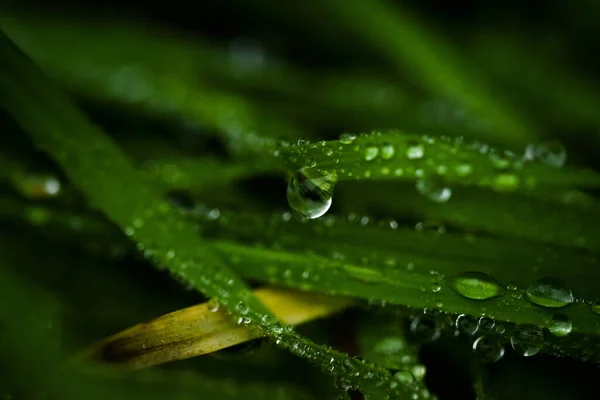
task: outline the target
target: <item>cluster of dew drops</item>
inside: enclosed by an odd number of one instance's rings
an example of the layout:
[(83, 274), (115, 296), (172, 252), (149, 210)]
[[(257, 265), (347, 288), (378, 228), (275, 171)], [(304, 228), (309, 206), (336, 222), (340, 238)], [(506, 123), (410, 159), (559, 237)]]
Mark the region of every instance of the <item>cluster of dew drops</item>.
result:
[[(315, 219), (325, 215), (332, 205), (333, 191), (337, 178), (335, 171), (316, 168), (316, 160), (308, 159), (305, 165), (293, 173), (289, 180), (287, 190), (287, 198), (289, 206), (300, 215), (309, 219)], [(557, 140), (528, 145), (518, 163), (536, 161), (559, 169), (566, 163), (566, 151), (563, 145)], [(417, 178), (415, 186), (416, 190), (428, 200), (437, 203), (444, 203), (450, 200), (453, 191), (441, 179), (431, 178), (418, 178), (423, 175), (422, 170), (418, 169), (415, 174)], [(378, 146), (366, 143), (363, 150), (363, 159), (368, 162), (376, 159), (389, 160), (397, 155), (396, 147), (388, 142)], [(493, 164), (501, 169), (510, 165), (510, 159), (518, 159), (513, 153), (507, 151), (504, 157), (485, 144), (475, 143), (471, 146), (483, 154), (488, 154)], [(409, 143), (404, 152), (404, 156), (409, 160), (419, 160), (426, 157), (425, 147), (421, 142)], [(499, 188), (515, 184), (515, 177), (507, 174), (500, 174), (496, 183)], [(471, 174), (473, 170), (473, 165), (466, 163), (456, 165), (455, 171), (458, 175), (465, 176)], [(384, 166), (381, 170), (382, 175), (393, 175), (399, 177), (404, 176), (404, 171), (401, 167), (394, 170)], [(342, 134), (339, 141), (343, 145), (348, 145), (354, 142), (357, 136), (350, 134)], [(438, 165), (436, 169), (441, 176), (448, 167), (444, 165)], [(431, 143), (435, 140), (425, 136), (422, 141)], [(364, 173), (365, 178), (369, 178), (372, 172), (367, 169)], [(298, 145), (308, 145), (307, 140), (299, 140)], [(326, 142), (320, 141), (326, 150), (331, 152), (330, 148), (325, 148)], [(456, 138), (455, 143), (462, 143), (462, 138)]]

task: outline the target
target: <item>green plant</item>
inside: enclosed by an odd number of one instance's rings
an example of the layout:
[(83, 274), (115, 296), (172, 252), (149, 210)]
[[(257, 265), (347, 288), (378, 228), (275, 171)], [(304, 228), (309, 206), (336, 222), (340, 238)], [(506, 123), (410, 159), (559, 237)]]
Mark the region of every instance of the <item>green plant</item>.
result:
[[(375, 2), (327, 2), (316, 16), (308, 5), (289, 11), (259, 0), (252, 11), (260, 16), (264, 6), (283, 19), (306, 18), (317, 26), (330, 24), (384, 60), (361, 70), (312, 70), (269, 58), (251, 44), (235, 42), (228, 53), (218, 44), (174, 34), (143, 22), (75, 23), (72, 19), (8, 12), (0, 18), (0, 103), (8, 115), (1, 154), (6, 191), (0, 197), (2, 264), (0, 271), (0, 359), (7, 366), (0, 375), (0, 396), (63, 398), (169, 398), (173, 397), (246, 398), (430, 398), (445, 392), (427, 380), (426, 368), (454, 359), (478, 398), (526, 396), (514, 376), (491, 373), (484, 365), (512, 365), (518, 371), (523, 360), (501, 360), (510, 345), (520, 356), (568, 356), (585, 377), (587, 366), (600, 364), (600, 308), (598, 297), (599, 207), (596, 192), (600, 178), (584, 149), (597, 147), (598, 133), (579, 137), (549, 130), (548, 126), (597, 126), (598, 90), (580, 83), (545, 55), (533, 56), (512, 78), (519, 96), (501, 88), (507, 70), (518, 69), (527, 47), (493, 37), (460, 51), (400, 6)], [(321, 320), (298, 329), (278, 321), (285, 313), (258, 300), (252, 288), (266, 285), (324, 294), (324, 311), (302, 321), (336, 312), (333, 325)], [(113, 336), (95, 348), (96, 362), (68, 360), (70, 356), (119, 330), (208, 299), (207, 309), (227, 309), (231, 320), (210, 317), (197, 322), (230, 338), (215, 345), (194, 337), (194, 313), (180, 312), (189, 318), (162, 331), (162, 319), (138, 326), (139, 337)], [(146, 366), (139, 360), (159, 347), (164, 358), (147, 365), (187, 358), (186, 348), (201, 346), (211, 350), (262, 336), (268, 342), (247, 358), (222, 349), (215, 358), (203, 357), (128, 374), (103, 364)], [(530, 373), (540, 392), (550, 379)], [(429, 366), (423, 355), (430, 348), (437, 350), (436, 361)], [(588, 394), (574, 384), (570, 389), (575, 397)], [(559, 109), (556, 113), (539, 112), (538, 101), (547, 109)], [(558, 86), (569, 101), (555, 94)], [(473, 72), (482, 65), (487, 75)]]

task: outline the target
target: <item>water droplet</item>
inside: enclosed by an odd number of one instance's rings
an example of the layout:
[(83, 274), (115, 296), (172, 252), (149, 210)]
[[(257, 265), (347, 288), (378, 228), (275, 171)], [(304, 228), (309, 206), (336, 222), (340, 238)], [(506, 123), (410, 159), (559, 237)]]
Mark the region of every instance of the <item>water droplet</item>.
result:
[(600, 315), (600, 300), (596, 300), (595, 302), (591, 304), (590, 308), (593, 313)]
[(415, 382), (415, 378), (413, 374), (411, 372), (407, 371), (400, 371), (395, 374), (394, 373), (393, 379), (399, 383), (404, 386), (410, 386), (414, 384)]
[(517, 325), (511, 335), (510, 341), (513, 348), (520, 355), (528, 357), (537, 354), (542, 348), (544, 343), (543, 332), (541, 329), (534, 325), (527, 324), (525, 325)]
[(421, 179), (416, 181), (416, 190), (430, 200), (437, 203), (442, 203), (446, 202), (450, 199), (452, 194), (452, 190), (444, 185), (443, 182), (437, 179)]
[(386, 143), (381, 148), (381, 158), (387, 160), (391, 159), (395, 154), (395, 148), (392, 144)]
[(242, 315), (246, 315), (249, 311), (249, 307), (243, 302), (241, 301), (236, 304), (235, 309), (236, 312)]
[(310, 158), (306, 160), (306, 167), (311, 168), (315, 167), (317, 165), (317, 161), (313, 158)]
[(543, 277), (528, 287), (526, 292), (528, 301), (541, 306), (552, 308), (557, 308), (564, 307), (572, 303), (574, 300), (571, 290), (565, 282), (557, 278), (549, 277)]
[(43, 199), (57, 196), (60, 192), (61, 188), (61, 182), (54, 176), (30, 174), (31, 175), (18, 175), (13, 178), (15, 188), (25, 197), (36, 199)]
[(479, 320), (478, 324), (479, 328), (483, 331), (490, 331), (494, 328), (495, 324), (495, 320), (493, 318), (487, 317), (481, 317)]
[(462, 314), (457, 317), (456, 321), (456, 325), (459, 330), (464, 333), (468, 335), (472, 335), (476, 333), (478, 329), (479, 325), (475, 318), (464, 314)]
[(339, 139), (342, 144), (350, 144), (356, 139), (356, 135), (347, 133), (344, 133), (340, 135), (340, 139)]
[(364, 157), (366, 161), (371, 161), (375, 159), (379, 154), (379, 148), (373, 145), (369, 145), (365, 148)]
[(502, 287), (490, 276), (486, 274), (478, 272), (467, 272), (455, 278), (452, 283), (452, 287), (460, 294), (466, 298), (478, 300), (483, 300), (499, 296), (503, 291)]
[(423, 158), (424, 154), (424, 147), (420, 144), (412, 144), (407, 148), (406, 153), (407, 158), (412, 160), (416, 159), (420, 159)]
[(564, 166), (567, 156), (565, 147), (559, 141), (553, 140), (535, 144), (531, 144), (526, 147), (524, 156), (524, 160), (531, 161), (538, 161), (550, 166), (558, 168)]
[(488, 363), (495, 363), (503, 357), (505, 350), (501, 343), (493, 338), (486, 336), (482, 336), (473, 342), (473, 349), (482, 361)]
[(572, 330), (572, 323), (568, 316), (561, 314), (555, 314), (552, 319), (550, 326), (548, 328), (551, 333), (556, 336), (561, 337), (567, 336)]
[(435, 319), (427, 316), (421, 316), (413, 319), (411, 323), (410, 328), (411, 332), (419, 339), (424, 342), (429, 342), (437, 340), (440, 337), (441, 333), (440, 329)]
[(311, 219), (318, 218), (325, 214), (329, 209), (332, 203), (333, 190), (336, 178), (334, 173), (326, 174), (311, 168), (303, 168), (296, 172), (290, 179), (287, 190), (287, 199), (290, 207), (303, 216)]
[(216, 298), (211, 298), (207, 303), (207, 307), (210, 312), (216, 312), (219, 310), (220, 306), (220, 304)]

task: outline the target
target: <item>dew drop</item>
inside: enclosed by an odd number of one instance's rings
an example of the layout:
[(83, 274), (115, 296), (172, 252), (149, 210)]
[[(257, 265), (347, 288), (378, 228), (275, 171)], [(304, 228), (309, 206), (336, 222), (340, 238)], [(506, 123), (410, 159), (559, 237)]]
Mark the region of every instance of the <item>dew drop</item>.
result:
[(369, 145), (365, 148), (364, 157), (366, 161), (371, 161), (375, 159), (379, 154), (379, 148), (373, 145)]
[(406, 151), (406, 155), (408, 159), (414, 160), (415, 159), (419, 159), (423, 158), (424, 154), (424, 149), (422, 145), (420, 144), (412, 144), (414, 145), (409, 145), (409, 146)]
[(478, 272), (468, 272), (460, 275), (455, 278), (452, 283), (452, 286), (458, 293), (467, 298), (477, 300), (483, 300), (493, 298), (501, 295), (503, 291), (502, 287), (490, 276), (486, 274)]
[(547, 165), (557, 168), (564, 166), (567, 156), (565, 147), (559, 141), (553, 140), (551, 141), (547, 141), (535, 144), (531, 144), (526, 147), (524, 156), (524, 160), (529, 161), (538, 161)]
[(571, 290), (565, 282), (557, 278), (549, 277), (543, 277), (527, 288), (526, 294), (529, 301), (538, 305), (550, 308), (557, 308), (564, 307), (570, 304), (574, 301), (573, 295)]
[(342, 144), (350, 144), (356, 139), (356, 135), (351, 134), (347, 133), (344, 133), (340, 135), (340, 139), (339, 139)]
[(249, 309), (247, 305), (243, 302), (242, 303), (241, 301), (236, 304), (235, 309), (236, 312), (242, 315), (246, 315), (249, 311)]
[(287, 199), (290, 207), (303, 216), (311, 219), (318, 218), (325, 214), (329, 209), (332, 203), (333, 188), (336, 180), (335, 173), (323, 173), (317, 170), (309, 168), (302, 168), (293, 175), (288, 183), (287, 192)]
[(395, 148), (392, 144), (386, 143), (381, 148), (381, 158), (387, 160), (391, 159), (395, 154)]
[(503, 357), (505, 350), (500, 342), (490, 337), (486, 336), (481, 336), (474, 341), (473, 345), (473, 349), (482, 361), (488, 363), (494, 363), (498, 361)]
[(220, 304), (217, 299), (213, 298), (210, 298), (207, 303), (207, 307), (210, 312), (216, 312), (219, 310), (220, 306)]
[(439, 203), (445, 203), (451, 198), (452, 192), (450, 188), (445, 186), (442, 182), (436, 179), (421, 179), (416, 181), (416, 187), (417, 191), (423, 195), (428, 199), (434, 202)]
[(398, 382), (399, 383), (404, 386), (410, 386), (414, 384), (415, 382), (415, 378), (413, 374), (411, 372), (407, 371), (400, 371), (393, 375), (393, 380)]
[(494, 328), (496, 323), (494, 319), (489, 317), (482, 317), (479, 319), (478, 326), (482, 331), (490, 331)]
[(472, 317), (468, 315), (462, 314), (457, 317), (456, 322), (456, 327), (462, 332), (468, 335), (472, 335), (476, 333), (479, 327), (478, 322)]
[(525, 324), (525, 325), (517, 325), (511, 335), (510, 341), (513, 348), (520, 355), (527, 357), (535, 355), (542, 349), (544, 342), (543, 331), (535, 325)]
[(563, 314), (555, 314), (552, 318), (551, 324), (548, 328), (551, 334), (555, 336), (562, 337), (566, 336), (571, 333), (572, 329), (572, 323), (568, 316)]
[(421, 316), (413, 319), (411, 323), (410, 328), (411, 332), (420, 340), (424, 342), (429, 342), (437, 340), (440, 337), (441, 333), (440, 329), (435, 319), (427, 316)]
[(61, 192), (61, 182), (56, 177), (47, 175), (38, 175), (33, 174), (29, 175), (14, 177), (15, 187), (23, 196), (34, 199), (41, 199), (55, 197)]

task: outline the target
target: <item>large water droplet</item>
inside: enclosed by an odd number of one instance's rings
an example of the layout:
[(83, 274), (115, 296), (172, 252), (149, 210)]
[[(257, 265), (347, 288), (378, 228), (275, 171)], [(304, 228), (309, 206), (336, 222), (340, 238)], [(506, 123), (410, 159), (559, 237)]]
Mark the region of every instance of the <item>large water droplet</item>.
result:
[(555, 140), (551, 141), (548, 141), (535, 144), (531, 144), (527, 146), (525, 151), (524, 160), (533, 161), (539, 161), (550, 166), (558, 168), (562, 167), (566, 161), (567, 155), (565, 147), (559, 142)]
[(455, 278), (452, 284), (453, 288), (460, 294), (466, 298), (478, 300), (483, 300), (499, 296), (503, 291), (502, 287), (490, 276), (486, 274), (477, 272), (467, 272)]
[(342, 133), (344, 134), (341, 134), (339, 139), (342, 144), (350, 144), (356, 139), (356, 135), (347, 133)]
[(456, 325), (459, 330), (464, 333), (468, 335), (472, 335), (476, 333), (478, 329), (478, 323), (474, 317), (468, 315), (462, 314), (457, 317), (456, 321)]
[(565, 282), (557, 278), (549, 277), (543, 277), (527, 288), (527, 299), (531, 302), (538, 305), (551, 308), (557, 308), (564, 307), (572, 303), (574, 300), (571, 290)]
[(537, 354), (542, 348), (544, 343), (543, 330), (534, 325), (526, 324), (524, 325), (517, 325), (511, 335), (510, 341), (513, 348), (520, 355), (528, 357)]
[(335, 173), (324, 173), (315, 169), (309, 168), (302, 168), (293, 175), (289, 182), (287, 190), (287, 199), (290, 207), (303, 216), (311, 219), (318, 218), (325, 214), (329, 209), (332, 203), (333, 190), (336, 179)]
[(551, 333), (556, 336), (561, 337), (566, 336), (571, 333), (572, 329), (572, 323), (568, 316), (563, 314), (555, 314), (552, 319), (550, 326), (548, 328)]
[(416, 190), (430, 200), (437, 203), (442, 203), (446, 202), (450, 199), (452, 194), (452, 190), (448, 187), (444, 185), (443, 181), (436, 179), (421, 179), (416, 182)]
[(411, 332), (420, 340), (424, 342), (429, 342), (437, 340), (440, 336), (441, 332), (439, 327), (435, 319), (427, 316), (421, 316), (413, 319), (411, 323), (410, 328)]
[(502, 358), (504, 354), (505, 350), (501, 343), (497, 340), (491, 337), (486, 336), (482, 336), (473, 342), (473, 349), (482, 361), (488, 363), (492, 363), (496, 362)]

